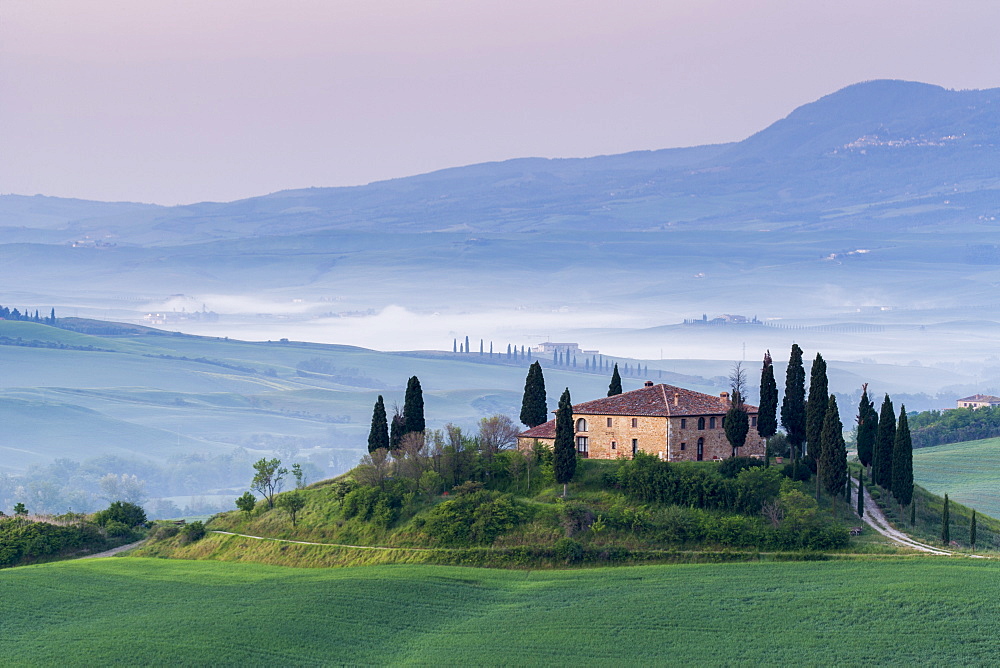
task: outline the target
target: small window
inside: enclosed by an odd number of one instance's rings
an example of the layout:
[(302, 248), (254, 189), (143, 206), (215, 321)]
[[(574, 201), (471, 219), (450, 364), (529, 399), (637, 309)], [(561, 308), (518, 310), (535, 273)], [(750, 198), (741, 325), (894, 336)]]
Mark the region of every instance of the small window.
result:
[(638, 422), (637, 418), (632, 418), (631, 422), (632, 428), (637, 428), (637, 422)]
[(699, 438), (697, 442), (697, 450), (696, 457), (697, 461), (703, 461), (704, 451), (704, 438)]
[(752, 416), (751, 419), (751, 425), (752, 427), (756, 427), (757, 425), (757, 418), (756, 416)]
[(637, 455), (638, 447), (638, 439), (632, 439), (632, 451), (633, 457), (636, 453)]
[(704, 417), (700, 417), (699, 419), (698, 417), (698, 430), (704, 430), (705, 428), (705, 419)]
[(686, 418), (681, 418), (680, 423), (680, 428), (682, 429), (686, 429)]
[(576, 430), (580, 432), (587, 432), (587, 423), (585, 419), (581, 418), (577, 420)]
[(682, 451), (686, 450), (686, 444), (685, 442), (681, 442), (680, 445), (680, 450)]
[(582, 436), (577, 438), (577, 452), (585, 454), (588, 452), (588, 438)]
[(608, 417), (610, 418), (607, 418), (607, 427), (610, 428), (612, 427), (612, 418)]
[(711, 416), (710, 421), (709, 428), (711, 429), (715, 429), (716, 427), (716, 418)]
[(611, 448), (612, 450), (616, 450), (616, 443), (617, 442), (613, 441), (611, 443)]

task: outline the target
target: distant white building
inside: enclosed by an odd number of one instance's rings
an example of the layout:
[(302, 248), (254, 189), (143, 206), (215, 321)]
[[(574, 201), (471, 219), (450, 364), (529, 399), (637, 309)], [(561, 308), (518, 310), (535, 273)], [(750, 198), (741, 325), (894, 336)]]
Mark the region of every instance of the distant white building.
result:
[(542, 342), (530, 350), (537, 355), (551, 355), (558, 353), (564, 356), (569, 355), (573, 356), (578, 355), (595, 355), (599, 354), (599, 350), (582, 350), (577, 343), (555, 342)]
[(977, 394), (963, 398), (957, 400), (957, 408), (978, 408), (996, 406), (1000, 405), (1000, 397), (990, 395)]

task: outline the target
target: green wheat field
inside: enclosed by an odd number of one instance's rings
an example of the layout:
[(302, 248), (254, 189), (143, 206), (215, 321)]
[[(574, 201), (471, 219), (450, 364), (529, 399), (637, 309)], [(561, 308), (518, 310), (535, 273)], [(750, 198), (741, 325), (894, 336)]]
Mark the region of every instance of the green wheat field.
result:
[(608, 569), (527, 572), (431, 566), (388, 566), (322, 570), (228, 563), (115, 558), (16, 568), (0, 572), (0, 665), (133, 665), (515, 664), (520, 665), (802, 664), (994, 665), (1000, 649), (1000, 564), (963, 558), (920, 558), (858, 561), (654, 566)]

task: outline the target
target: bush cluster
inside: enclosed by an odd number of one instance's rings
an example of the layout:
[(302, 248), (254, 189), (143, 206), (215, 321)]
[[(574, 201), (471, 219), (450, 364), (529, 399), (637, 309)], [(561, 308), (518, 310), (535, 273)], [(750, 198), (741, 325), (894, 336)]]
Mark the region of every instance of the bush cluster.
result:
[(31, 522), (18, 518), (0, 519), (0, 567), (15, 565), (23, 561), (59, 555), (64, 552), (88, 549), (92, 550), (105, 547), (106, 541), (98, 527), (92, 524), (83, 522), (66, 526), (60, 526), (43, 522)]
[(429, 512), (423, 522), (422, 529), (429, 535), (444, 545), (456, 546), (492, 543), (498, 536), (509, 531), (528, 519), (530, 514), (524, 505), (516, 501), (513, 495), (486, 490), (480, 490), (451, 499), (436, 506)]

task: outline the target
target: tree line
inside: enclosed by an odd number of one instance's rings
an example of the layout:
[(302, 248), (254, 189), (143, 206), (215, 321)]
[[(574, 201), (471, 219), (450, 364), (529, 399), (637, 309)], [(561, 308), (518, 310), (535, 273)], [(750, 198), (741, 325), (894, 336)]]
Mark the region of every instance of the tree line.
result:
[(40, 316), (38, 309), (34, 309), (33, 315), (28, 308), (21, 312), (19, 309), (0, 306), (0, 319), (5, 320), (22, 321), (40, 323), (55, 326), (57, 321), (54, 308), (51, 308), (49, 316)]
[(913, 444), (917, 448), (964, 441), (991, 438), (1000, 436), (1000, 406), (977, 408), (959, 408), (942, 411), (934, 410), (924, 411), (911, 416), (911, 424)]

